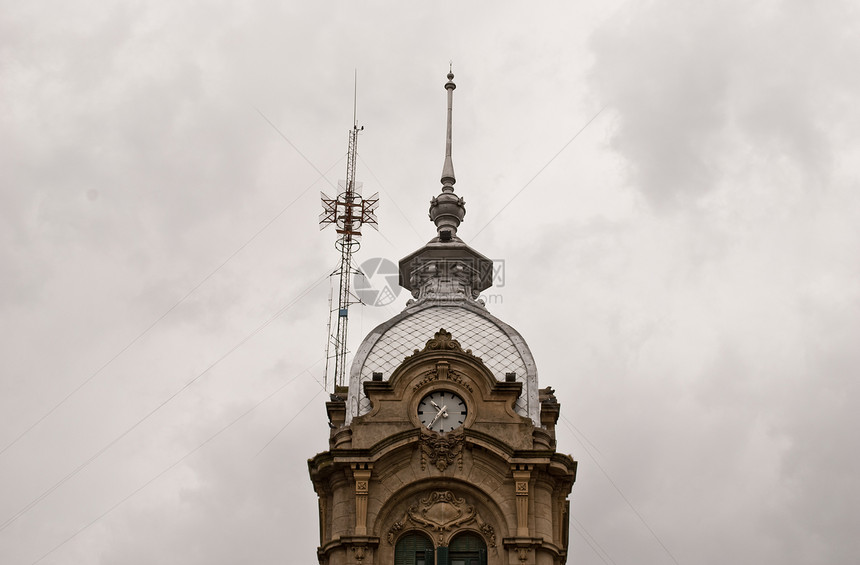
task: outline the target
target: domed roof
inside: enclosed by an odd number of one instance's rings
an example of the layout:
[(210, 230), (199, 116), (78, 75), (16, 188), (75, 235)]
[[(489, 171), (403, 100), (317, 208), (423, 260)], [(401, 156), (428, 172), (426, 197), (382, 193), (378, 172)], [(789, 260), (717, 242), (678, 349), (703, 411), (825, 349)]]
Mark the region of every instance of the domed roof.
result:
[(515, 373), (515, 380), (523, 383), (523, 391), (515, 406), (516, 413), (532, 419), (539, 426), (538, 384), (536, 367), (530, 350), (518, 332), (488, 313), (479, 297), (480, 293), (492, 285), (493, 262), (468, 246), (457, 235), (457, 230), (466, 213), (464, 199), (454, 194), (455, 179), (451, 154), (453, 73), (449, 73), (445, 86), (448, 101), (446, 151), (443, 168), (441, 194), (431, 200), (430, 217), (437, 229), (437, 236), (420, 249), (399, 261), (399, 284), (410, 291), (414, 297), (403, 312), (377, 327), (366, 337), (357, 351), (351, 368), (348, 391), (346, 423), (368, 412), (371, 406), (363, 391), (363, 382), (372, 378), (374, 372), (380, 372), (386, 380), (402, 362), (417, 349), (421, 349), (441, 329), (448, 331), (463, 347), (479, 357), (498, 380), (506, 380), (506, 373)]
[(493, 316), (478, 301), (464, 300), (457, 303), (426, 303), (409, 307), (400, 314), (378, 326), (365, 338), (356, 353), (350, 372), (346, 422), (369, 411), (371, 406), (363, 391), (363, 382), (372, 379), (373, 372), (381, 372), (386, 380), (402, 362), (417, 349), (421, 349), (440, 329), (445, 329), (466, 349), (471, 349), (473, 354), (480, 358), (498, 380), (504, 380), (506, 373), (515, 373), (517, 381), (523, 382), (523, 393), (515, 405), (516, 412), (538, 422), (538, 405), (537, 372), (533, 357), (526, 343), (517, 331)]

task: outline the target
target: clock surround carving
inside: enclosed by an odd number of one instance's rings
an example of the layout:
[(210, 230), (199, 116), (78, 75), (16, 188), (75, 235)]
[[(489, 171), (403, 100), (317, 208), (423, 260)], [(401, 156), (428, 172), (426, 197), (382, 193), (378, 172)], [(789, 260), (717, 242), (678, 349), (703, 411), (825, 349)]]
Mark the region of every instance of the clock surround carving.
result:
[(470, 383), (468, 378), (463, 376), (461, 372), (450, 368), (450, 364), (444, 360), (436, 363), (434, 368), (426, 371), (421, 379), (413, 385), (413, 390), (416, 391), (430, 383), (440, 380), (447, 380), (457, 383), (470, 392), (475, 392)]

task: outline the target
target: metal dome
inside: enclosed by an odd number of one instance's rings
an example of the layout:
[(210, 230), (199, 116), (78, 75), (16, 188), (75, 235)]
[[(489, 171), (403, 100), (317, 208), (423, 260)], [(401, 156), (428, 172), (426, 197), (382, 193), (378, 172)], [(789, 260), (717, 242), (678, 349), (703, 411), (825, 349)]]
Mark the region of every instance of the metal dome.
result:
[(346, 423), (370, 410), (370, 402), (363, 394), (363, 382), (372, 378), (374, 372), (380, 372), (386, 380), (402, 362), (417, 349), (421, 349), (442, 327), (466, 349), (470, 349), (475, 356), (479, 357), (498, 380), (505, 380), (506, 373), (515, 373), (515, 379), (523, 384), (523, 393), (515, 405), (516, 412), (531, 419), (539, 426), (538, 385), (536, 365), (527, 344), (516, 330), (491, 315), (477, 301), (466, 300), (453, 304), (427, 303), (406, 308), (403, 312), (380, 325), (368, 334), (357, 351), (351, 367), (347, 403)]

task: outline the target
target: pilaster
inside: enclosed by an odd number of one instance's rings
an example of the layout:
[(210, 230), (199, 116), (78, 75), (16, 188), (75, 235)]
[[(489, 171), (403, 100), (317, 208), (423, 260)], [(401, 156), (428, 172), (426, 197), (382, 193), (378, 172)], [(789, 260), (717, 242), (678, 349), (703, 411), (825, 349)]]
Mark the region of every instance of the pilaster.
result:
[(368, 463), (353, 463), (352, 466), (355, 488), (355, 523), (354, 536), (367, 536), (367, 505), (369, 493), (370, 479), (372, 472), (372, 464)]
[(517, 464), (512, 466), (512, 473), (514, 481), (514, 488), (516, 501), (517, 523), (516, 537), (527, 537), (530, 535), (529, 526), (529, 517), (528, 513), (530, 504), (530, 494), (529, 485), (531, 474), (531, 465)]

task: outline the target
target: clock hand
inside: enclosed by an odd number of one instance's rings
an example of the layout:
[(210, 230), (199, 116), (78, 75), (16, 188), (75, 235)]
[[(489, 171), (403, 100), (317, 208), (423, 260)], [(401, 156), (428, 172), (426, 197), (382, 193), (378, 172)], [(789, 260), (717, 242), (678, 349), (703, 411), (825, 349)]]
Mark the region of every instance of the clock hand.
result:
[(447, 410), (447, 405), (440, 407), (437, 406), (438, 410), (437, 414), (433, 418), (427, 428), (432, 428), (433, 425), (437, 420), (440, 416), (446, 418), (448, 417)]
[(441, 409), (434, 417), (428, 425), (427, 427), (431, 430), (433, 425), (442, 413)]
[(430, 398), (430, 404), (438, 410), (441, 408), (431, 399)]

